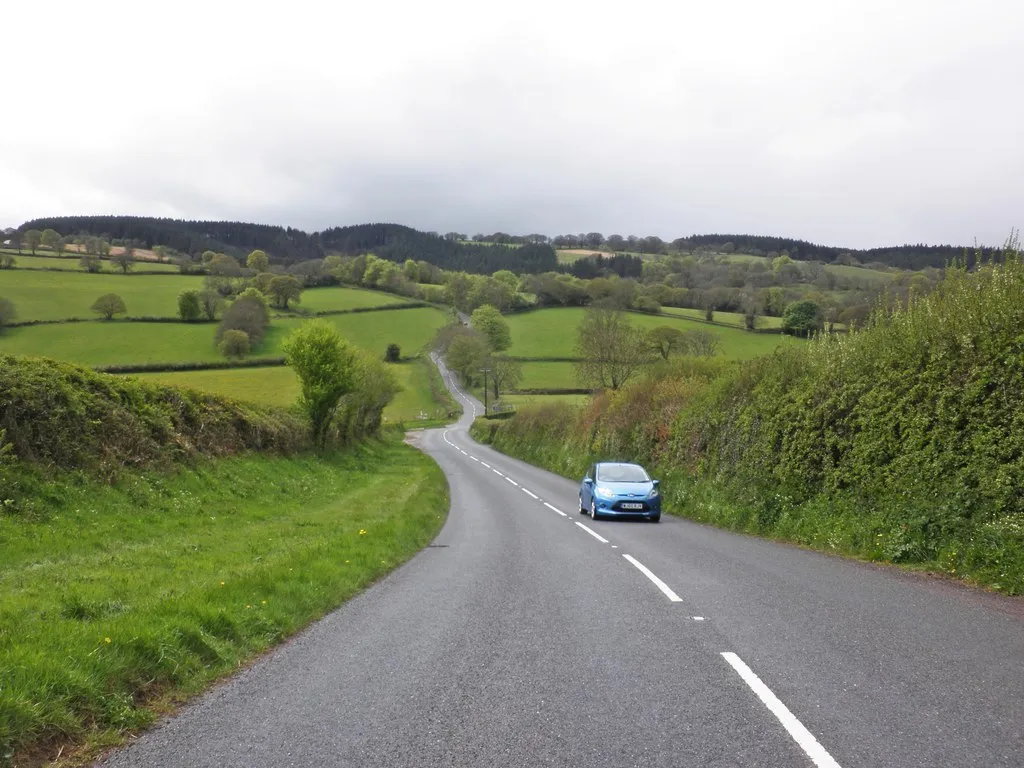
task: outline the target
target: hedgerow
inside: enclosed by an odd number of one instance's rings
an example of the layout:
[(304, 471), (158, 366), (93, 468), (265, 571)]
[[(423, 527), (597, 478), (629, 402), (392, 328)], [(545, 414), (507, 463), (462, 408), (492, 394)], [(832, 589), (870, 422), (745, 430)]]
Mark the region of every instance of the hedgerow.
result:
[(502, 449), (573, 477), (598, 456), (645, 461), (666, 478), (664, 494), (675, 511), (693, 518), (879, 560), (920, 564), (979, 581), (1010, 593), (1024, 593), (1024, 265), (1011, 245), (1000, 264), (983, 265), (972, 272), (953, 266), (931, 294), (911, 297), (905, 305), (876, 312), (866, 328), (839, 336), (829, 336), (742, 364), (675, 363), (577, 410), (565, 405), (523, 410), (506, 424), (477, 427), (477, 433)]

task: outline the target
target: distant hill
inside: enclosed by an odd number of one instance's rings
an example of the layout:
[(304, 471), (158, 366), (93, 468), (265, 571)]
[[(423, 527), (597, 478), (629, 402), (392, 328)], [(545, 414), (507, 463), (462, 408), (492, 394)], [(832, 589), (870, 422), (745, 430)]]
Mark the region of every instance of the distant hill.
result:
[[(396, 224), (378, 223), (332, 228), (310, 234), (298, 229), (252, 223), (221, 221), (196, 221), (136, 216), (70, 216), (34, 219), (19, 226), (18, 231), (52, 228), (62, 235), (89, 235), (136, 242), (140, 247), (167, 246), (195, 256), (209, 249), (241, 256), (256, 248), (266, 251), (274, 261), (287, 264), (322, 257), (331, 253), (351, 255), (368, 252), (399, 262), (409, 259), (428, 261), (442, 268), (487, 274), (504, 268), (521, 274), (566, 270), (558, 265), (554, 249), (546, 242), (530, 242), (517, 245), (466, 242)], [(972, 268), (977, 249), (946, 245), (906, 245), (868, 249), (853, 249), (821, 245), (793, 238), (731, 234), (706, 234), (680, 238), (667, 245), (655, 237), (642, 240), (657, 240), (658, 252), (700, 249), (763, 255), (787, 253), (792, 259), (805, 261), (879, 263), (896, 268), (916, 270), (928, 267), (943, 267), (959, 258)], [(998, 259), (1002, 250), (994, 248), (979, 248), (984, 259)], [(543, 236), (534, 235), (514, 240), (544, 240)]]
[[(916, 244), (868, 249), (853, 249), (820, 245), (792, 238), (728, 234), (708, 234), (693, 236), (672, 242), (674, 246), (691, 248), (704, 247), (719, 251), (724, 249), (742, 253), (762, 255), (787, 253), (793, 260), (834, 262), (848, 255), (863, 264), (878, 263), (904, 270), (918, 270), (928, 267), (942, 268), (956, 260), (965, 260), (968, 267), (973, 267), (976, 255), (974, 247), (966, 248), (961, 246)], [(986, 260), (999, 259), (1002, 248), (978, 248)]]
[(558, 266), (554, 250), (548, 244), (528, 244), (519, 246), (467, 243), (447, 239), (397, 224), (370, 224), (334, 228), (311, 234), (293, 228), (237, 222), (215, 221), (191, 221), (161, 218), (121, 216), (71, 216), (34, 219), (19, 226), (18, 231), (53, 229), (62, 235), (88, 235), (120, 240), (132, 240), (149, 249), (160, 244), (194, 256), (211, 249), (241, 257), (256, 248), (266, 251), (274, 261), (287, 264), (322, 257), (331, 253), (354, 255), (369, 252), (399, 262), (409, 259), (429, 261), (440, 268), (490, 274), (503, 268), (524, 274), (556, 270)]

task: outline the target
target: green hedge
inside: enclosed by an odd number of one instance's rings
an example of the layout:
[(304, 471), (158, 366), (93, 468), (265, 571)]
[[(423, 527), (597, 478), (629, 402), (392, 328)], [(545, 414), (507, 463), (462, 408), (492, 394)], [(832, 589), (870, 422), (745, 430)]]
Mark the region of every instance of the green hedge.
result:
[(516, 419), (477, 432), (501, 449), (574, 477), (595, 457), (634, 459), (650, 465), (664, 477), (666, 500), (674, 511), (700, 520), (878, 560), (920, 564), (1016, 594), (1024, 592), (1024, 267), (1010, 251), (1003, 264), (983, 266), (973, 273), (952, 267), (936, 290), (895, 311), (877, 314), (866, 329), (792, 348), (744, 364), (686, 361), (663, 367), (618, 392), (598, 396), (587, 409), (556, 405), (521, 409)]

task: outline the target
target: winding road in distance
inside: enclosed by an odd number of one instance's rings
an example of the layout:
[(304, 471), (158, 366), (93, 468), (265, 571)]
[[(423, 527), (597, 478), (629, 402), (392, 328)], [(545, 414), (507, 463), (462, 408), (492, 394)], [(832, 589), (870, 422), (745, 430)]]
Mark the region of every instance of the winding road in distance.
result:
[(1024, 602), (962, 587), (944, 580), (836, 558), (668, 517), (659, 524), (594, 521), (577, 515), (577, 484), (480, 446), (466, 432), (479, 404), (460, 391), (445, 371), (449, 385), (467, 408), (457, 425), (421, 433), (417, 441), (444, 469), (451, 487), (451, 515), (435, 542), (415, 558), (315, 625), (100, 764), (113, 767), (410, 766), (673, 766), (795, 766), (987, 768), (1024, 765)]

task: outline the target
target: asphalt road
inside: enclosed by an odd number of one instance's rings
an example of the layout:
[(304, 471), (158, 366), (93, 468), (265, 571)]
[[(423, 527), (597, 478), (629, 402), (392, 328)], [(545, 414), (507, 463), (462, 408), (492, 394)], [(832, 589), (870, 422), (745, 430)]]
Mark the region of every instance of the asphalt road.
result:
[(448, 474), (452, 500), (451, 516), (433, 546), (319, 623), (103, 762), (107, 766), (764, 766), (979, 767), (1024, 765), (1024, 603), (936, 579), (839, 559), (667, 517), (660, 524), (594, 521), (576, 514), (578, 485), (473, 443), (466, 430), (479, 404), (460, 393), (468, 413), (452, 428), (421, 433), (420, 444)]

